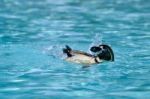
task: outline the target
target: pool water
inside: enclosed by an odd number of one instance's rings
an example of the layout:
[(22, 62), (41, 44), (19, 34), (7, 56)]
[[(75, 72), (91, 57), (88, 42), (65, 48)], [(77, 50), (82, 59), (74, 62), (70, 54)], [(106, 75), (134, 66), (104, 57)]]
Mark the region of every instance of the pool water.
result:
[[(0, 99), (150, 99), (150, 0), (74, 0), (1, 0), (0, 3)], [(99, 41), (111, 46), (115, 55), (115, 62), (107, 62), (89, 67), (83, 70), (81, 65), (66, 62), (61, 59), (61, 48), (67, 44), (74, 49), (88, 51), (89, 47), (95, 41)], [(99, 35), (96, 40), (95, 40), (95, 35)]]

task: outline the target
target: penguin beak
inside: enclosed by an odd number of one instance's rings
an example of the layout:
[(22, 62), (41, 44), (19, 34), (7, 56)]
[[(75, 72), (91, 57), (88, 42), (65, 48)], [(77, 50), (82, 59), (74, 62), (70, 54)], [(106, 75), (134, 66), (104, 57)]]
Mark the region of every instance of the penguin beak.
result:
[(95, 53), (98, 52), (102, 50), (100, 47), (94, 46), (90, 48), (90, 52), (91, 51)]

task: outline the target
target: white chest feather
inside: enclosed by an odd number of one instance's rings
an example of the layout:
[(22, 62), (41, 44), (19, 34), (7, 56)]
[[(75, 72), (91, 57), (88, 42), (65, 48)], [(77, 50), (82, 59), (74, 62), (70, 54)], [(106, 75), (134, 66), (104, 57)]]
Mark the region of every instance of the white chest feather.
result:
[(71, 57), (66, 58), (65, 60), (71, 62), (83, 64), (90, 65), (91, 64), (95, 64), (96, 62), (95, 63), (95, 58), (93, 57), (88, 56), (80, 54), (76, 54), (78, 55), (75, 55)]

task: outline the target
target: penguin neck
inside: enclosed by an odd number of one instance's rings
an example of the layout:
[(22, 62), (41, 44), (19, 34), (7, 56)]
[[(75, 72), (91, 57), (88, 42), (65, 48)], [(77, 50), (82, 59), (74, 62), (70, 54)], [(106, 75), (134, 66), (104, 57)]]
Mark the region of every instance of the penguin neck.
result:
[(102, 58), (101, 60), (97, 55), (95, 58), (95, 62), (98, 63), (102, 62)]

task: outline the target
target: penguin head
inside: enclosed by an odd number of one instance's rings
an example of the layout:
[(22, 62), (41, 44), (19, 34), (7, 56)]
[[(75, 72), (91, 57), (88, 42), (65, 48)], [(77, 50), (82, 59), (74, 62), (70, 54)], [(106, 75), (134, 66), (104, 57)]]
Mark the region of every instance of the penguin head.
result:
[(114, 54), (110, 46), (103, 44), (102, 45), (96, 46), (91, 47), (90, 49), (93, 53), (97, 53), (96, 56), (97, 56), (101, 59), (108, 61), (114, 61)]

